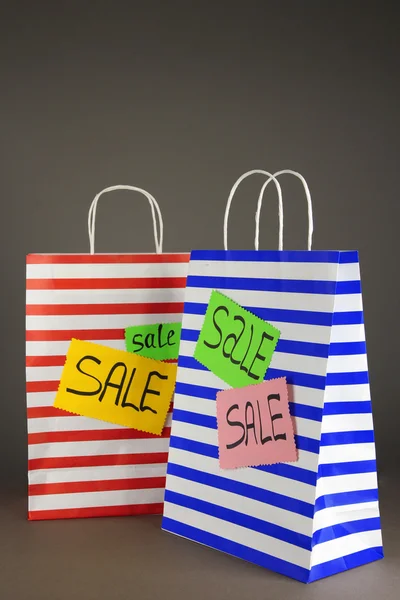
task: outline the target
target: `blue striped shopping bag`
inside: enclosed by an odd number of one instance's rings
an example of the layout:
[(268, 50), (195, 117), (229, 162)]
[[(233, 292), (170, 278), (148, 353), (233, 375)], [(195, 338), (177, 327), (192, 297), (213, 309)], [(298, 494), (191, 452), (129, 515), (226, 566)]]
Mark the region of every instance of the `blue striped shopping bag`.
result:
[[(309, 251), (258, 251), (198, 250), (191, 253), (184, 308), (182, 335), (173, 414), (162, 526), (164, 530), (307, 583), (383, 558), (378, 496), (374, 436), (367, 360), (358, 252), (354, 251), (311, 251), (312, 219), (311, 201), (308, 192), (309, 220)], [(217, 290), (280, 330), (281, 334), (265, 379), (287, 378), (298, 456), (297, 462), (233, 469), (219, 468), (216, 411), (216, 394), (230, 387), (194, 358), (194, 352), (212, 290)], [(280, 248), (282, 243), (282, 197), (278, 186), (280, 203)]]

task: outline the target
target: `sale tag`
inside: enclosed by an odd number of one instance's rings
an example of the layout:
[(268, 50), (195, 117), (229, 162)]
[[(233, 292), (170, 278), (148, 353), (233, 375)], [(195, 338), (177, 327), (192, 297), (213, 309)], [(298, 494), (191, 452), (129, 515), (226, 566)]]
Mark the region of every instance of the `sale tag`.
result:
[(240, 306), (234, 301), (217, 291), (213, 291), (211, 295), (203, 324), (194, 354), (194, 358), (231, 386), (237, 388), (261, 382), (264, 378), (280, 335), (280, 331)]
[(219, 457), (220, 468), (226, 469), (264, 465), (268, 465), (283, 462), (295, 462), (298, 457), (294, 437), (293, 425), (289, 410), (287, 385), (286, 378), (282, 377), (246, 387), (218, 392), (216, 400), (218, 431)]
[(177, 364), (160, 362), (89, 342), (72, 339), (67, 355), (58, 391), (54, 403), (54, 407), (84, 416), (93, 418), (136, 429), (157, 435), (161, 435), (174, 390)]
[(126, 348), (128, 352), (139, 354), (139, 355), (157, 360), (172, 360), (178, 358), (181, 327), (181, 323), (160, 323), (157, 324), (134, 326), (125, 329), (125, 336)]

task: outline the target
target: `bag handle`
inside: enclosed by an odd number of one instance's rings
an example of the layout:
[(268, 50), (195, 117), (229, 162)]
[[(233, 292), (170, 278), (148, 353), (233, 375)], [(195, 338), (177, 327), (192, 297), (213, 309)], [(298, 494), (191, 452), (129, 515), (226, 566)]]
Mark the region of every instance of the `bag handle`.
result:
[[(156, 254), (162, 253), (163, 237), (163, 222), (161, 212), (158, 204), (154, 197), (150, 193), (143, 189), (134, 186), (126, 185), (116, 185), (105, 188), (96, 195), (91, 204), (88, 215), (88, 229), (90, 249), (90, 254), (95, 254), (95, 221), (98, 201), (103, 194), (113, 191), (120, 190), (127, 190), (139, 192), (145, 196), (148, 200), (150, 205), (152, 216)], [(158, 230), (157, 227), (156, 211), (157, 212), (158, 222)]]
[[(232, 188), (227, 201), (224, 218), (223, 232), (224, 238), (224, 247), (225, 251), (228, 250), (228, 221), (230, 209), (234, 194), (242, 181), (249, 176), (253, 174), (263, 174), (270, 178), (266, 182), (274, 181), (278, 194), (279, 225), (279, 250), (282, 250), (283, 246), (283, 207), (281, 186), (275, 176), (265, 170), (255, 169), (245, 173), (241, 176), (238, 179)], [(258, 251), (258, 235), (255, 238), (255, 247)], [(264, 184), (263, 191), (265, 188)]]
[[(257, 251), (259, 248), (259, 234), (260, 216), (263, 200), (264, 193), (267, 186), (274, 178), (284, 174), (290, 174), (295, 176), (300, 179), (303, 185), (306, 197), (308, 210), (308, 250), (310, 251), (312, 247), (313, 225), (313, 216), (311, 194), (307, 183), (304, 177), (298, 172), (291, 170), (282, 170), (273, 174), (264, 184), (260, 192), (255, 219), (256, 223), (255, 238), (255, 247)], [(280, 218), (282, 217), (282, 222), (279, 223), (282, 225), (282, 236), (283, 234), (283, 210), (280, 214)], [(278, 249), (282, 250), (282, 246)]]

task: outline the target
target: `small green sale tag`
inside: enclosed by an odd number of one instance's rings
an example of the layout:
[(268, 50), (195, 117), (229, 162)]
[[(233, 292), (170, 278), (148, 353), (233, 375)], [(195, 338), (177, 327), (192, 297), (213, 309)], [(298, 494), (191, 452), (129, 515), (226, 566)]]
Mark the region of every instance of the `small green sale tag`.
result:
[(267, 322), (257, 317), (226, 296), (214, 290), (211, 295), (203, 324), (193, 357), (233, 388), (238, 388), (262, 382), (269, 366), (277, 343), (280, 336), (280, 331)]
[(158, 324), (132, 326), (125, 329), (125, 337), (126, 349), (128, 352), (135, 353), (141, 356), (157, 360), (173, 360), (178, 358), (181, 328), (181, 323), (160, 323)]

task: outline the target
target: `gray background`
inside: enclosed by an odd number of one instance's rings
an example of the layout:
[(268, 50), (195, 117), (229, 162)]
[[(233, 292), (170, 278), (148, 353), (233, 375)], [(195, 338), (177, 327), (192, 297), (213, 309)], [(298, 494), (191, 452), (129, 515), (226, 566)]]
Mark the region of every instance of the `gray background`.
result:
[[(361, 583), (373, 595), (395, 598), (399, 553), (397, 545), (394, 478), (400, 451), (398, 392), (398, 223), (400, 214), (398, 197), (399, 83), (399, 11), (397, 2), (285, 0), (278, 1), (116, 2), (54, 1), (0, 3), (1, 264), (2, 268), (1, 320), (2, 376), (0, 431), (0, 500), (3, 523), (0, 538), (3, 598), (100, 598), (126, 598), (129, 593), (151, 598), (168, 590), (172, 597), (190, 595), (190, 580), (199, 596), (268, 597), (274, 588), (295, 598), (327, 596), (348, 598)], [(239, 175), (252, 168), (299, 170), (307, 179), (313, 196), (315, 221), (314, 249), (358, 249), (360, 253), (369, 361), (381, 487), (387, 560), (308, 588), (219, 554), (159, 533), (159, 518), (25, 524), (26, 442), (24, 362), (25, 254), (32, 252), (88, 252), (87, 211), (93, 196), (105, 186), (126, 183), (146, 188), (159, 200), (165, 220), (165, 251), (188, 251), (192, 248), (221, 248), (223, 212), (230, 188)], [(99, 251), (153, 251), (152, 231), (148, 205), (141, 197), (120, 191), (100, 202), (97, 224)], [(252, 248), (254, 213), (262, 177), (255, 177), (239, 188), (230, 219), (230, 247)], [(299, 182), (286, 177), (282, 181), (285, 205), (285, 248), (306, 248), (306, 204)], [(262, 248), (277, 247), (277, 201), (271, 186), (262, 216)], [(163, 574), (158, 579), (144, 575), (155, 556)], [(23, 557), (26, 577), (16, 574)], [(113, 555), (112, 572), (102, 568)], [(85, 559), (76, 551), (77, 537)], [(106, 537), (109, 547), (98, 545)]]

